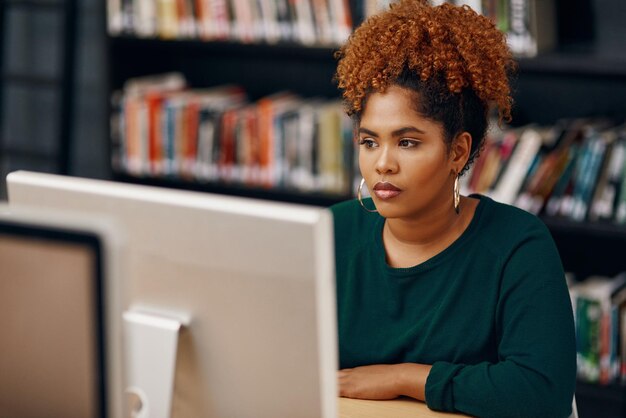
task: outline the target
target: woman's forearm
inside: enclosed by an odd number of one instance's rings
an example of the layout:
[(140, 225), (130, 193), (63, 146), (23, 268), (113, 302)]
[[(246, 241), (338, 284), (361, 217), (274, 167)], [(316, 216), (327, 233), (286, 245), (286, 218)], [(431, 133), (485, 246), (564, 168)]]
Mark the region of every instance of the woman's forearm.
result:
[(393, 366), (397, 368), (398, 378), (398, 393), (403, 396), (406, 396), (420, 400), (425, 402), (425, 385), (432, 365), (428, 365), (412, 363), (403, 363)]
[(408, 396), (420, 400), (425, 400), (425, 385), (431, 366), (427, 365), (407, 363), (388, 365), (372, 365), (340, 370), (338, 374), (339, 382), (339, 395), (345, 397), (364, 399), (392, 399), (402, 396)]

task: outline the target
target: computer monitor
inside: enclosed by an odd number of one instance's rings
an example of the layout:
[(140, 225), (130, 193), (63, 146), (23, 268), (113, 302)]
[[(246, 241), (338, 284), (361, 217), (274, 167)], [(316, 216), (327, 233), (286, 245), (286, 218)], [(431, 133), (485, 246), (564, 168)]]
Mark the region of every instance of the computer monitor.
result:
[[(267, 418), (294, 417), (335, 417), (337, 413), (337, 347), (332, 217), (329, 211), (320, 208), (185, 191), (26, 172), (14, 172), (7, 177), (9, 202), (103, 214), (114, 217), (126, 231), (129, 282), (124, 303), (128, 314), (145, 313), (188, 323), (178, 335), (172, 405), (157, 405), (142, 388), (132, 388), (133, 395), (146, 395), (139, 401), (151, 407), (149, 416), (167, 416), (170, 409), (172, 417), (243, 417)], [(134, 363), (144, 357), (127, 347), (127, 373), (136, 375), (128, 384), (132, 386), (137, 378)], [(168, 380), (166, 369), (150, 380)], [(133, 339), (150, 346), (138, 331)], [(127, 331), (135, 325), (127, 321)]]
[(99, 221), (78, 216), (0, 205), (0, 416), (16, 418), (37, 417), (95, 417), (102, 418), (119, 416), (121, 396), (115, 396), (111, 389), (119, 386), (121, 379), (121, 358), (111, 321), (116, 304), (116, 260), (117, 242), (112, 228)]

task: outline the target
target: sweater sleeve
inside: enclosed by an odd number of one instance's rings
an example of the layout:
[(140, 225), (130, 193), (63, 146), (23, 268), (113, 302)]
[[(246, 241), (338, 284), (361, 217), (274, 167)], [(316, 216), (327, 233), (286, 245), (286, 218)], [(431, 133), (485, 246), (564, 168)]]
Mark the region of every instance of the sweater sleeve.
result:
[(492, 363), (486, 362), (468, 365), (438, 361), (433, 366), (426, 382), (426, 403), (432, 410), (457, 411), (480, 417), (518, 417), (531, 418), (536, 417), (565, 418), (571, 414), (571, 405), (575, 387), (576, 365), (575, 335), (572, 308), (558, 252), (546, 228), (542, 224), (533, 227), (531, 232), (508, 255), (503, 264), (498, 305), (496, 309), (495, 328), (498, 347), (498, 362)]

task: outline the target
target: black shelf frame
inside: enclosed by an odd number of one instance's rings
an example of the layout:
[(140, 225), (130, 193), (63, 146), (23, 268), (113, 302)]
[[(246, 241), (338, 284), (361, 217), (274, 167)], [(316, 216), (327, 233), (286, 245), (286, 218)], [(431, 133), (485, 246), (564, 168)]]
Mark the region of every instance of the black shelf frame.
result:
[(41, 0), (3, 0), (8, 6), (25, 9), (47, 10), (48, 11), (57, 12), (63, 9), (64, 5), (63, 1), (53, 0), (47, 0), (49, 1)]
[(626, 79), (626, 55), (612, 54), (597, 52), (587, 48), (571, 47), (544, 53), (534, 58), (521, 58), (518, 60), (519, 68), (521, 74), (541, 74), (566, 75), (584, 77), (609, 77), (619, 79)]
[(575, 272), (575, 280), (583, 280), (593, 275), (600, 275), (612, 277), (626, 270), (626, 260), (623, 255), (626, 248), (626, 226), (608, 222), (579, 222), (561, 218), (543, 217), (542, 219), (550, 231), (559, 251), (566, 272)]
[(59, 78), (43, 76), (30, 75), (14, 74), (8, 73), (0, 76), (0, 80), (5, 83), (9, 83), (20, 84), (31, 87), (38, 88), (56, 88), (61, 81)]
[(0, 155), (8, 155), (15, 156), (31, 160), (48, 161), (52, 159), (56, 159), (58, 157), (56, 153), (49, 153), (42, 151), (36, 150), (20, 149), (13, 147), (4, 147), (0, 145)]
[(258, 44), (245, 44), (233, 42), (207, 42), (199, 40), (165, 40), (142, 38), (134, 38), (127, 36), (107, 36), (108, 56), (115, 56), (117, 60), (123, 61), (132, 60), (135, 65), (109, 65), (109, 81), (110, 91), (121, 89), (127, 79), (143, 75), (179, 71), (183, 73), (191, 87), (200, 88), (226, 84), (239, 84), (245, 89), (252, 101), (282, 90), (290, 90), (307, 97), (339, 98), (339, 93), (333, 80), (336, 64), (333, 47), (306, 47), (296, 43)]
[(576, 388), (576, 397), (577, 407), (580, 418), (593, 418), (597, 417), (608, 418), (613, 417), (617, 418), (626, 416), (626, 386), (618, 384), (613, 384), (605, 386), (597, 384), (577, 381)]
[[(76, 0), (0, 0), (0, 132), (2, 128), (2, 123), (4, 91), (5, 85), (14, 84), (33, 89), (59, 89), (59, 129), (56, 138), (57, 154), (53, 157), (57, 174), (68, 174), (72, 171), (71, 158), (73, 139), (73, 132), (72, 127), (74, 120), (76, 58), (78, 5)], [(63, 44), (61, 51), (61, 77), (53, 77), (30, 74), (7, 73), (3, 62), (5, 54), (5, 33), (8, 29), (8, 12), (9, 8), (23, 9), (30, 13), (44, 12), (48, 13), (52, 12), (60, 14), (64, 22), (61, 38)], [(35, 151), (29, 152), (22, 150), (3, 149), (4, 144), (0, 141), (0, 149), (3, 155), (33, 159), (42, 160), (42, 154)]]
[(128, 48), (153, 48), (167, 52), (173, 49), (177, 52), (187, 52), (192, 51), (198, 53), (210, 54), (211, 53), (220, 54), (261, 56), (265, 59), (288, 56), (299, 59), (307, 59), (316, 61), (333, 58), (334, 53), (339, 47), (316, 45), (306, 46), (296, 42), (287, 42), (283, 41), (275, 43), (260, 42), (252, 43), (244, 43), (233, 41), (205, 41), (197, 39), (171, 39), (149, 38), (140, 38), (128, 35), (109, 36), (110, 45), (115, 48), (123, 47)]
[[(334, 60), (334, 54), (339, 50), (339, 46), (311, 45), (305, 45), (295, 42), (285, 42), (269, 43), (265, 42), (247, 43), (232, 41), (205, 41), (197, 39), (176, 39), (140, 38), (129, 35), (109, 36), (109, 42), (113, 48), (142, 48), (155, 49), (166, 53), (172, 50), (178, 52), (191, 52), (207, 54), (219, 54), (259, 56), (269, 59), (288, 56), (295, 58), (315, 61), (326, 60)], [(588, 43), (560, 48), (531, 58), (518, 57), (517, 61), (519, 65), (519, 74), (534, 74), (573, 75), (591, 77), (609, 77), (626, 78), (626, 53), (617, 54), (595, 51)]]
[(123, 182), (157, 187), (170, 188), (219, 194), (242, 197), (283, 202), (313, 206), (326, 207), (352, 198), (352, 195), (346, 195), (332, 194), (317, 192), (308, 192), (297, 190), (281, 188), (266, 188), (247, 186), (236, 183), (189, 181), (173, 178), (140, 177), (118, 172), (113, 172), (113, 180)]

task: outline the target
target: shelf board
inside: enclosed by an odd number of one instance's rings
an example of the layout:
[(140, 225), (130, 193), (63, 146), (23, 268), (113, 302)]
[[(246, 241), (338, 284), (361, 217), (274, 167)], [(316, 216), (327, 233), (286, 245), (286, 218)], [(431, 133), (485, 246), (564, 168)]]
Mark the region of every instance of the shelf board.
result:
[(36, 87), (52, 88), (56, 87), (60, 87), (62, 80), (59, 78), (41, 76), (33, 75), (24, 75), (11, 73), (7, 73), (0, 76), (0, 80), (6, 83), (13, 83), (25, 85), (30, 85)]
[[(164, 187), (216, 193), (282, 201), (286, 202), (309, 203), (325, 206), (355, 198), (350, 195), (333, 195), (316, 192), (309, 192), (281, 189), (267, 189), (246, 187), (242, 185), (213, 182), (188, 181), (177, 179), (142, 177), (138, 177), (123, 173), (115, 172), (114, 179), (119, 181)], [(618, 225), (613, 223), (593, 222), (579, 222), (566, 219), (549, 217), (542, 217), (541, 219), (551, 231), (602, 238), (610, 237), (626, 241), (626, 225)]]
[(626, 78), (626, 54), (622, 53), (613, 53), (598, 51), (588, 46), (572, 46), (562, 48), (553, 52), (544, 53), (534, 58), (522, 58), (518, 59), (520, 74), (529, 73), (538, 73), (560, 75), (570, 75), (577, 76)]
[(292, 203), (327, 207), (345, 200), (353, 199), (349, 196), (334, 195), (316, 192), (309, 192), (280, 189), (270, 189), (254, 188), (236, 184), (228, 184), (212, 182), (196, 182), (173, 179), (169, 179), (142, 177), (137, 177), (122, 173), (113, 173), (113, 179), (117, 181), (153, 186), (205, 192), (252, 198), (269, 200)]
[(612, 384), (607, 386), (577, 381), (576, 388), (576, 399), (579, 416), (585, 417), (621, 418), (625, 416), (626, 408), (626, 386), (616, 384)]
[(617, 403), (622, 403), (626, 402), (626, 387), (618, 384), (613, 384), (604, 386), (599, 384), (589, 383), (577, 380), (576, 387), (576, 396), (581, 397), (592, 398), (606, 402)]
[(54, 160), (58, 157), (54, 154), (46, 153), (41, 151), (33, 150), (18, 149), (9, 147), (0, 147), (0, 156), (6, 159), (7, 158), (15, 157), (23, 159), (37, 160), (41, 161), (50, 160)]
[(64, 2), (56, 0), (4, 0), (6, 6), (11, 7), (27, 9), (39, 9), (56, 11), (57, 10), (62, 10), (65, 6)]
[[(334, 60), (334, 53), (339, 46), (307, 46), (293, 42), (280, 42), (275, 44), (265, 43), (243, 43), (232, 41), (203, 41), (194, 39), (164, 40), (156, 38), (140, 38), (128, 35), (108, 37), (113, 48), (153, 48), (161, 51), (174, 50), (182, 52), (191, 50), (206, 53), (261, 56), (268, 57), (292, 57), (296, 59), (325, 60)], [(588, 46), (569, 46), (531, 58), (518, 58), (520, 74), (545, 74), (587, 76), (593, 77), (602, 76), (626, 78), (626, 54), (611, 54), (607, 52), (599, 52)]]
[(193, 39), (167, 40), (155, 38), (141, 38), (130, 36), (109, 36), (109, 43), (114, 48), (154, 48), (160, 51), (175, 50), (183, 53), (191, 50), (204, 53), (243, 55), (252, 55), (268, 57), (287, 57), (297, 59), (328, 60), (334, 60), (333, 54), (339, 47), (323, 46), (306, 46), (293, 42), (280, 42), (275, 44), (263, 43), (243, 43), (231, 41), (204, 41)]
[(545, 217), (541, 217), (542, 220), (551, 231), (576, 235), (581, 235), (589, 237), (607, 239), (605, 238), (621, 239), (626, 242), (626, 225), (622, 225), (610, 222), (578, 222), (563, 218)]

